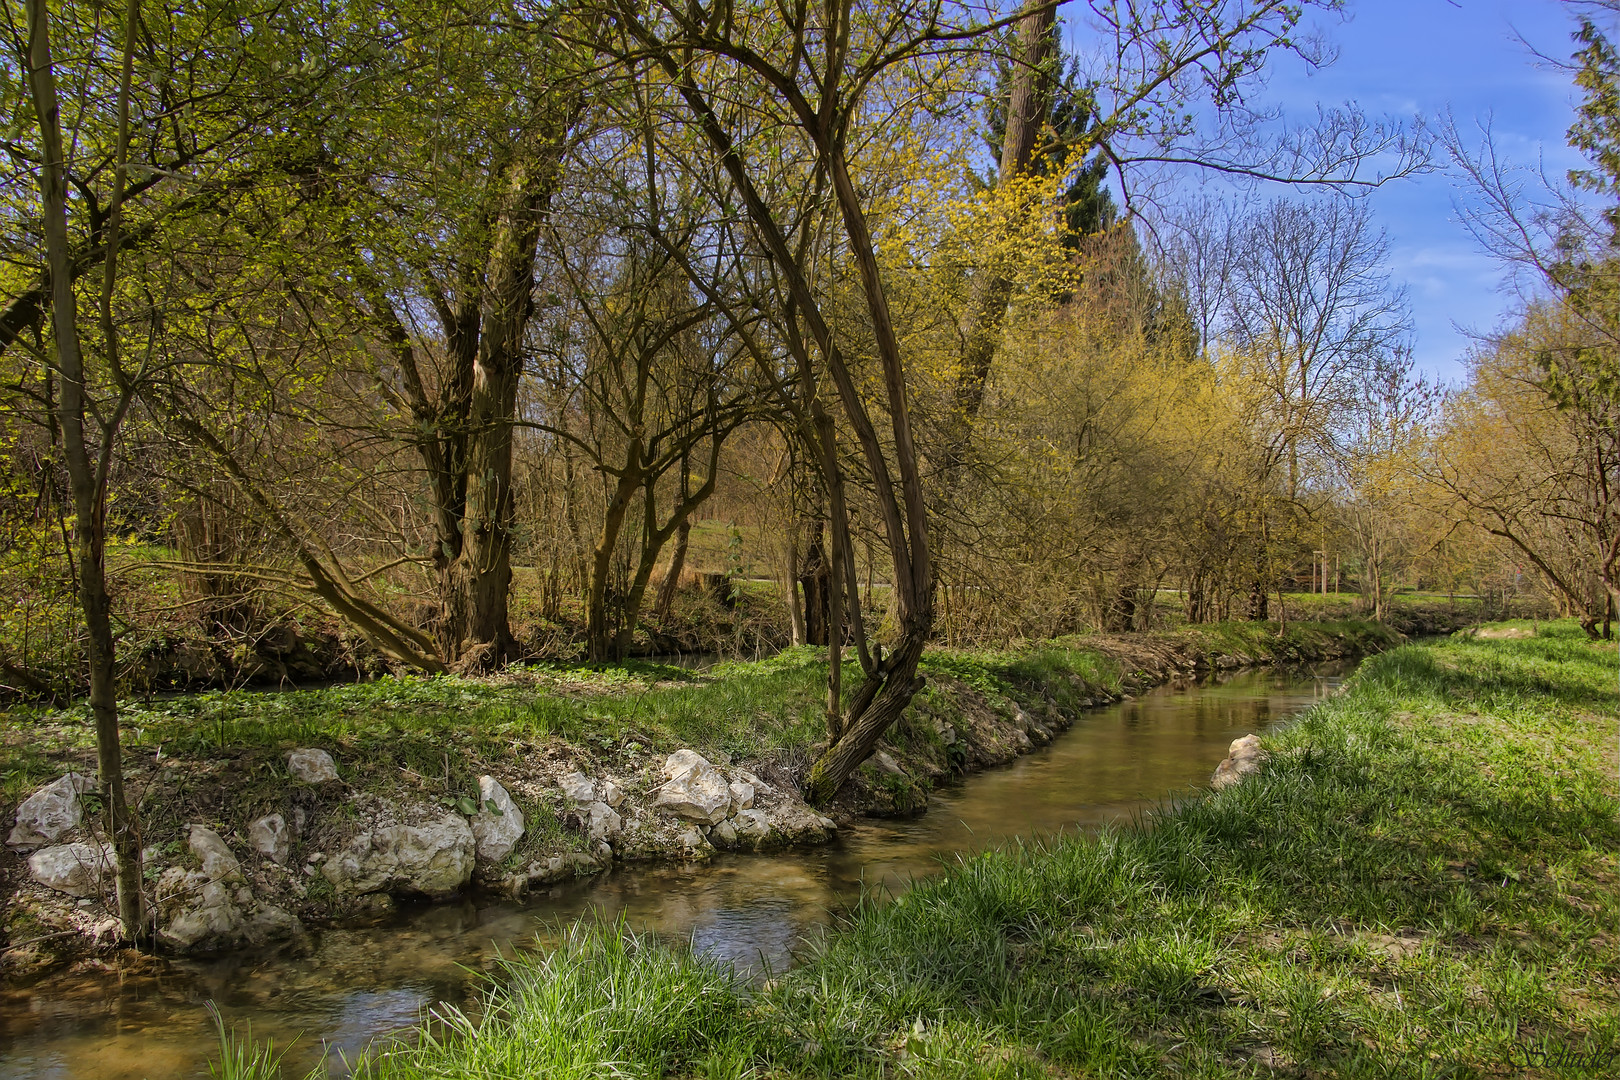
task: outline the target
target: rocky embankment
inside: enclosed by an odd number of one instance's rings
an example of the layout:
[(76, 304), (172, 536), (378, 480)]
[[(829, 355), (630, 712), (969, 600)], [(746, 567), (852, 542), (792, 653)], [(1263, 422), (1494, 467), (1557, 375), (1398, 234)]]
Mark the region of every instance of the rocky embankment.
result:
[[(157, 944), (170, 953), (197, 954), (298, 939), (309, 926), (388, 913), (401, 900), (447, 900), (473, 887), (517, 898), (532, 889), (603, 871), (617, 861), (668, 858), (703, 859), (720, 850), (757, 851), (824, 842), (836, 833), (837, 823), (803, 803), (793, 791), (771, 784), (750, 771), (683, 749), (667, 756), (657, 771), (558, 774), (479, 778), (479, 799), (463, 798), (450, 808), (428, 802), (392, 800), (345, 785), (334, 757), (320, 748), (298, 748), (285, 755), (285, 809), (246, 820), (230, 837), (204, 823), (186, 824), (182, 843), (148, 847), (143, 853)], [(96, 787), (91, 777), (72, 772), (33, 793), (20, 805), (6, 846), (25, 863), (8, 908), (6, 967), (13, 975), (48, 966), (77, 947), (113, 944), (111, 849), (84, 803)], [(558, 806), (552, 820), (528, 820), (506, 785)]]
[[(709, 858), (717, 850), (759, 851), (825, 843), (855, 817), (920, 813), (936, 783), (1006, 763), (1050, 741), (1087, 709), (1199, 671), (1346, 656), (1388, 643), (1376, 633), (1302, 632), (1241, 647), (1184, 634), (1086, 639), (1087, 675), (1062, 665), (986, 681), (939, 668), (888, 737), (824, 815), (801, 800), (797, 783), (813, 748), (789, 747), (737, 763), (716, 749), (647, 749), (637, 742), (597, 750), (553, 739), (519, 745), (500, 763), (484, 761), (474, 789), (456, 793), (446, 747), (443, 778), (392, 765), (384, 778), (370, 761), (344, 760), (344, 747), (297, 746), (272, 755), (241, 752), (200, 760), (145, 756), (127, 765), (128, 783), (141, 797), (149, 846), (143, 852), (154, 939), (163, 953), (195, 954), (300, 941), (310, 928), (387, 917), (400, 902), (447, 900), (471, 889), (515, 898), (630, 861)], [(28, 795), (18, 807), (0, 867), (5, 895), (3, 971), (13, 977), (35, 974), (66, 962), (105, 963), (117, 947), (109, 852), (102, 835), (93, 779), (79, 766)]]

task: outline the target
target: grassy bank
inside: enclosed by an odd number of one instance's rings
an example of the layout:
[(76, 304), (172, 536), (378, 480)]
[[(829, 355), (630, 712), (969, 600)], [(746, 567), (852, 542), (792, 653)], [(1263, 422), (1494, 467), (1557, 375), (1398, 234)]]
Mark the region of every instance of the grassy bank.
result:
[(681, 952), (602, 929), (581, 929), (556, 953), (512, 963), (478, 1026), (453, 1016), (432, 1026), (416, 1047), (374, 1057), (359, 1074), (377, 1080), (424, 1077), (771, 1076), (1613, 1076), (1620, 1067), (1620, 832), (1616, 825), (1614, 655), (1561, 623), (1527, 639), (1464, 639), (1391, 651), (1367, 662), (1345, 693), (1271, 739), (1267, 771), (1227, 791), (1165, 808), (1137, 827), (1039, 848), (985, 855), (891, 903), (870, 904), (817, 947), (805, 965), (756, 992)]
[[(687, 746), (752, 762), (773, 755), (796, 758), (823, 736), (825, 650), (796, 647), (764, 660), (722, 663), (704, 671), (633, 660), (611, 665), (544, 664), (512, 669), (493, 678), (403, 676), (302, 691), (214, 691), (125, 701), (122, 714), (130, 767), (139, 771), (159, 752), (170, 762), (230, 760), (237, 781), (271, 772), (282, 751), (299, 745), (332, 750), (352, 782), (394, 783), (400, 774), (443, 778), (448, 793), (464, 791), (479, 774), (524, 760), (540, 750), (608, 759)], [(1091, 701), (1162, 681), (1177, 672), (1201, 667), (1312, 660), (1385, 648), (1394, 638), (1381, 627), (1362, 621), (1292, 623), (1280, 638), (1271, 623), (1214, 624), (1161, 634), (1078, 637), (1007, 650), (929, 651), (921, 667), (931, 682), (914, 711), (960, 719), (957, 692), (975, 689), (993, 710), (1036, 706), (1069, 716)], [(94, 729), (86, 706), (58, 709), (17, 706), (0, 713), (0, 798), (6, 806), (70, 768), (94, 768)], [(902, 724), (895, 737), (920, 752), (934, 749), (930, 731)]]

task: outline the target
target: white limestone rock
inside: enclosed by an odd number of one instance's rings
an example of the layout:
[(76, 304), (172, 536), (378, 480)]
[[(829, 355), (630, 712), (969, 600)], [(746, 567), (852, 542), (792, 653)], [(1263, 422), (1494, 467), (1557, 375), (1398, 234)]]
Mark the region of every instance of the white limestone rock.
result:
[(292, 835), (284, 816), (278, 813), (261, 817), (250, 823), (247, 833), (248, 841), (251, 847), (262, 856), (280, 865), (285, 865), (289, 859)]
[(734, 780), (728, 786), (732, 804), (732, 812), (737, 813), (749, 809), (753, 806), (755, 795), (755, 790), (752, 784), (739, 780)]
[(1245, 777), (1260, 770), (1267, 759), (1267, 755), (1260, 745), (1259, 737), (1251, 733), (1230, 743), (1228, 756), (1218, 765), (1212, 777), (1211, 786), (1217, 791), (1238, 783)]
[(98, 897), (112, 885), (114, 871), (113, 854), (111, 846), (99, 842), (89, 843), (78, 842), (42, 848), (31, 855), (28, 860), (30, 874), (34, 880), (54, 890), (78, 897)]
[(526, 831), (522, 812), (505, 788), (490, 775), (479, 776), (479, 808), (471, 823), (471, 829), (475, 839), (477, 860), (487, 864), (498, 864), (507, 858)]
[(543, 862), (531, 861), (525, 871), (527, 882), (531, 885), (545, 885), (554, 883), (571, 876), (571, 869), (561, 855), (553, 855)]
[(775, 793), (775, 789), (750, 771), (743, 769), (735, 769), (734, 774), (737, 778), (753, 787), (757, 795), (771, 795)]
[(271, 904), (259, 904), (247, 918), (245, 930), (248, 940), (255, 944), (297, 936), (303, 932), (304, 926), (297, 917), (284, 909)]
[(239, 861), (221, 836), (213, 830), (200, 825), (190, 825), (188, 835), (188, 845), (193, 854), (201, 861), (203, 873), (212, 881), (239, 882), (243, 879)]
[(715, 846), (725, 849), (729, 849), (735, 846), (738, 840), (738, 833), (730, 821), (721, 821), (710, 830), (709, 839)]
[(321, 749), (308, 748), (292, 750), (288, 755), (288, 768), (293, 778), (303, 783), (317, 785), (339, 779), (334, 760), (328, 752)]
[(707, 766), (711, 763), (691, 749), (681, 749), (668, 756), (663, 767), (664, 774), (667, 779), (673, 779), (697, 766)]
[(594, 841), (605, 841), (617, 836), (622, 832), (623, 824), (621, 815), (606, 803), (599, 801), (590, 805), (586, 811), (586, 822), (589, 836)]
[(768, 810), (773, 842), (789, 845), (823, 843), (836, 831), (835, 823), (798, 800), (783, 799)]
[(230, 889), (222, 882), (210, 879), (207, 873), (176, 867), (164, 872), (158, 883), (159, 926), (158, 937), (163, 943), (181, 952), (205, 951), (240, 941), (243, 936), (245, 917)]
[(654, 803), (656, 808), (684, 819), (712, 826), (727, 817), (731, 807), (731, 795), (728, 784), (723, 775), (705, 759), (688, 749), (672, 754), (666, 765), (666, 774), (670, 774), (674, 765), (682, 766), (662, 788)]
[(176, 867), (165, 872), (159, 880), (157, 890), (158, 939), (165, 945), (182, 953), (215, 952), (247, 944), (257, 945), (302, 934), (303, 926), (297, 918), (278, 906), (259, 903), (249, 888), (211, 879), (207, 873)]
[(582, 807), (596, 801), (595, 785), (588, 777), (578, 772), (572, 772), (560, 778), (559, 784), (564, 796), (570, 803)]
[(611, 779), (603, 780), (601, 794), (601, 801), (605, 803), (610, 807), (616, 809), (622, 804), (626, 796), (625, 789)]
[(769, 838), (771, 831), (771, 824), (768, 816), (764, 811), (756, 809), (744, 809), (737, 814), (733, 823), (737, 836), (741, 839), (757, 846)]
[(29, 851), (53, 843), (65, 833), (78, 827), (82, 819), (81, 795), (96, 788), (93, 778), (82, 774), (70, 772), (31, 795), (19, 805), (7, 845), (17, 851)]
[(359, 895), (381, 892), (406, 892), (443, 900), (455, 894), (470, 881), (476, 861), (476, 840), (466, 818), (451, 812), (437, 821), (418, 826), (396, 825), (363, 833), (353, 838), (345, 848), (322, 864), (321, 872), (340, 893)]

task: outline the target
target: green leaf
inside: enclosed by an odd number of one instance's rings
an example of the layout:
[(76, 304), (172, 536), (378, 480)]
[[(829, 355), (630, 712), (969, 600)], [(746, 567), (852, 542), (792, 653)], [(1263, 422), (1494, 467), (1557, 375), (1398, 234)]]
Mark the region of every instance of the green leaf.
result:
[(465, 815), (471, 816), (476, 814), (478, 808), (476, 803), (471, 799), (465, 796), (462, 796), (456, 799), (455, 805), (458, 811)]

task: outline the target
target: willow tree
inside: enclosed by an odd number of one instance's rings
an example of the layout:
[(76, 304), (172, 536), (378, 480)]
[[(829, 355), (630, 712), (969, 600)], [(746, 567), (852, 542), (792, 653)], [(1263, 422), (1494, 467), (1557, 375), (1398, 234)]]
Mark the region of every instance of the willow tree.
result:
[(433, 535), (429, 556), (439, 583), (434, 628), (442, 661), (478, 670), (502, 662), (513, 648), (508, 612), (514, 522), (513, 435), (534, 302), (540, 243), (551, 202), (562, 183), (565, 153), (583, 110), (586, 84), (554, 32), (571, 17), (565, 8), (536, 12), (519, 3), (483, 2), (446, 26), (435, 9), (401, 11), (394, 44), (418, 54), (417, 62), (384, 90), (394, 98), (346, 142), (331, 142), (322, 179), (349, 252), (333, 276), (368, 328), (378, 387), (400, 415), (397, 436), (418, 452), (429, 492)]

